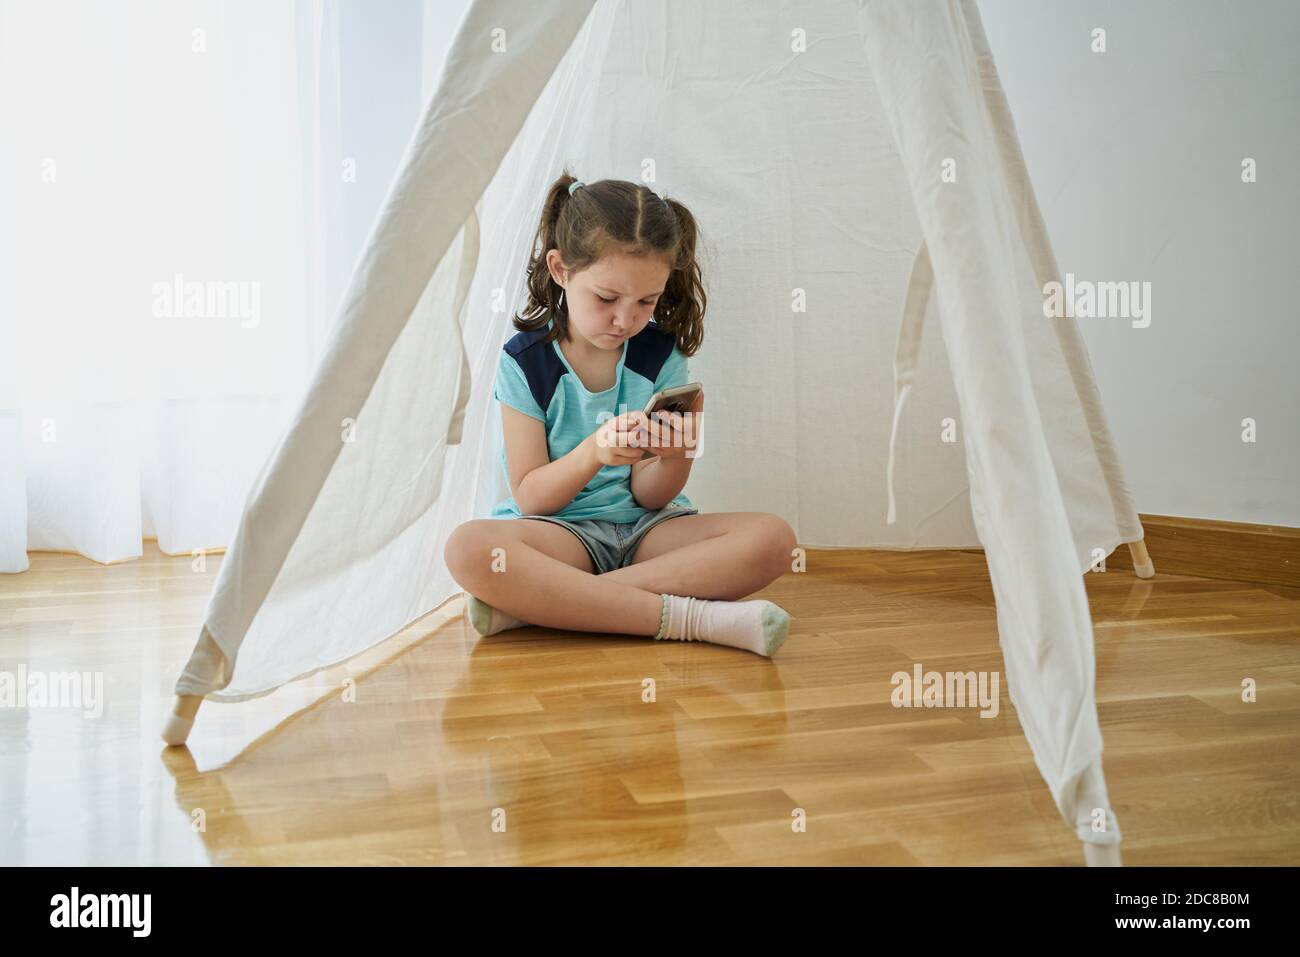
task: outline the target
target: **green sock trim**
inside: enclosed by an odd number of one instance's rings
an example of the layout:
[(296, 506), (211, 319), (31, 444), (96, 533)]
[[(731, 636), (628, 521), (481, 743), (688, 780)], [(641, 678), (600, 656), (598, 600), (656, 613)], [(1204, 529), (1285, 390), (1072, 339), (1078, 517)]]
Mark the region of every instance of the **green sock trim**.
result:
[(467, 593), (467, 616), (473, 628), (481, 635), (486, 636), (491, 626), (493, 608), (491, 606), (472, 595)]
[(769, 602), (763, 610), (760, 621), (765, 642), (765, 655), (769, 657), (783, 644), (788, 635), (791, 619), (787, 611)]
[(657, 640), (663, 639), (666, 634), (669, 616), (669, 597), (666, 593), (662, 595), (662, 606), (660, 626), (658, 632), (654, 637)]

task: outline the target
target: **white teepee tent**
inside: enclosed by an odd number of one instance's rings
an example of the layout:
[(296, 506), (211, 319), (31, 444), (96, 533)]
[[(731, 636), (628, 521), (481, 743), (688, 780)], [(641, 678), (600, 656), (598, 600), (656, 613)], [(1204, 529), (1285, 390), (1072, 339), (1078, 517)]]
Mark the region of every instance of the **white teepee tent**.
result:
[[(640, 4), (613, 0), (474, 0), (347, 290), (328, 351), (297, 414), (256, 481), (219, 575), (200, 638), (176, 694), (237, 702), (360, 654), (459, 592), (440, 559), (453, 527), (485, 513), (505, 493), (498, 461), (499, 421), (490, 392), (498, 353), (522, 298), (524, 272), (545, 188), (566, 165), (582, 179), (644, 179), (693, 208), (708, 245), (706, 343), (691, 372), (710, 389), (710, 438), (688, 490), (702, 510), (769, 510), (788, 519), (804, 546), (962, 547), (983, 543), (993, 585), (1009, 690), (1034, 756), (1062, 814), (1087, 846), (1116, 848), (1120, 835), (1102, 776), (1091, 623), (1081, 575), (1099, 556), (1143, 534), (1119, 467), (1075, 321), (1043, 318), (1041, 285), (1058, 274), (973, 0), (799, 0), (768, 9), (736, 0)], [(961, 442), (938, 440), (944, 418), (957, 424)]]

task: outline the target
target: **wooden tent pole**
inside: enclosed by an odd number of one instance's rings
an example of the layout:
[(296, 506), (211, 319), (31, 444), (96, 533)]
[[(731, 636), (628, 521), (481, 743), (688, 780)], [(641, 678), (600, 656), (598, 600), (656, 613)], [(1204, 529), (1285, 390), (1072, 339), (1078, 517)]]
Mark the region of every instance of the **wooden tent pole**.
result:
[(1144, 539), (1128, 543), (1135, 572), (1138, 577), (1144, 579), (1152, 578), (1156, 572)]

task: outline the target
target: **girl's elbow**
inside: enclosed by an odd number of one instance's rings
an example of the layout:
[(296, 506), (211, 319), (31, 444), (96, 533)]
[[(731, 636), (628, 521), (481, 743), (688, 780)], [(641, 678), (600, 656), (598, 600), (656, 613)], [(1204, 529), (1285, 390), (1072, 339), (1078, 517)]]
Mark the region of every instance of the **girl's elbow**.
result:
[(676, 497), (680, 490), (665, 495), (662, 491), (657, 494), (651, 494), (646, 490), (639, 491), (635, 486), (631, 490), (633, 500), (641, 507), (651, 511), (656, 511), (663, 508), (670, 501)]
[(527, 496), (514, 495), (514, 499), (515, 503), (522, 515), (540, 515), (549, 514), (550, 510), (539, 502), (535, 502)]

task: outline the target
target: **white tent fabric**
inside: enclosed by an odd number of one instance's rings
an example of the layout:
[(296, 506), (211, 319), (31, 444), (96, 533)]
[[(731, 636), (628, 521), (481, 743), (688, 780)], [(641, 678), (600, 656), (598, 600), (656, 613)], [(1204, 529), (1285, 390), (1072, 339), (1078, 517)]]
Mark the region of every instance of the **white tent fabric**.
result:
[[(656, 177), (653, 187), (690, 205), (705, 232), (706, 342), (691, 368), (710, 392), (710, 436), (687, 491), (702, 510), (770, 510), (788, 519), (803, 546), (986, 548), (1009, 691), (1039, 768), (1063, 817), (1085, 843), (1119, 843), (1102, 773), (1091, 624), (1081, 576), (1099, 553), (1142, 537), (1074, 320), (1044, 319), (1040, 287), (1057, 272), (973, 0), (799, 0), (771, 13), (736, 0), (708, 4), (475, 0), (458, 31), (442, 75), (354, 272), (326, 355), (296, 417), (255, 483), (217, 581), (201, 636), (175, 691), (227, 702), (253, 697), (361, 653), (460, 592), (440, 560), (447, 535), (506, 495), (498, 461), (499, 417), (490, 393), (498, 353), (523, 298), (524, 270), (546, 186), (567, 166), (581, 179)], [(944, 419), (955, 424), (958, 442), (942, 440)]]

